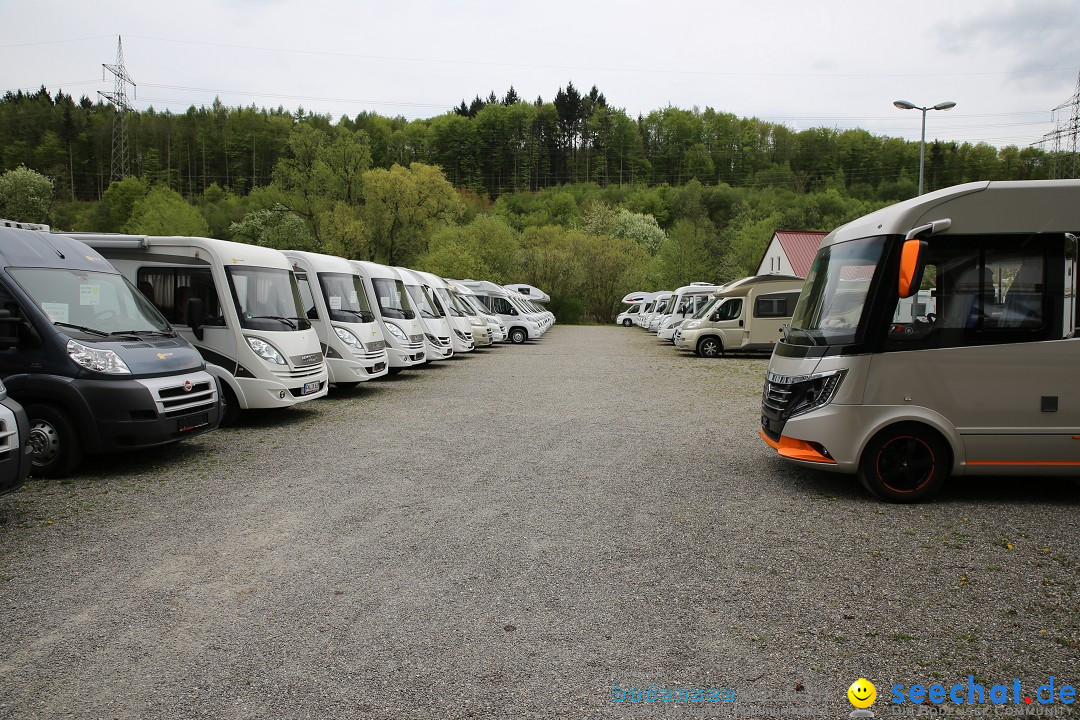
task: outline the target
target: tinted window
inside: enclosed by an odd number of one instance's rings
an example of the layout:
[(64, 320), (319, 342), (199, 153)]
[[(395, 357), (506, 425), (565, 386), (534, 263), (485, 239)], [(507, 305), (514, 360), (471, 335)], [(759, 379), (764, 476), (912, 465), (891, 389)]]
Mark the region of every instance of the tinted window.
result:
[(189, 298), (199, 298), (203, 300), (204, 313), (203, 324), (213, 326), (224, 326), (225, 323), (210, 268), (180, 268), (142, 267), (137, 272), (138, 288), (162, 313), (172, 323), (186, 325), (186, 305)]

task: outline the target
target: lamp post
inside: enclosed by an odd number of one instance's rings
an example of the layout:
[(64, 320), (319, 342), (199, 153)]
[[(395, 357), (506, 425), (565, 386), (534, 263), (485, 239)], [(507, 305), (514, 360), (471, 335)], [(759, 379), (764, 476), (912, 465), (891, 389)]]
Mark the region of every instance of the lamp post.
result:
[(923, 194), (923, 188), (925, 145), (926, 114), (928, 110), (948, 110), (955, 107), (956, 103), (951, 101), (942, 102), (930, 107), (921, 107), (907, 101), (899, 100), (893, 103), (896, 108), (908, 110), (922, 110), (922, 130), (920, 146), (920, 161), (919, 174), (918, 195)]

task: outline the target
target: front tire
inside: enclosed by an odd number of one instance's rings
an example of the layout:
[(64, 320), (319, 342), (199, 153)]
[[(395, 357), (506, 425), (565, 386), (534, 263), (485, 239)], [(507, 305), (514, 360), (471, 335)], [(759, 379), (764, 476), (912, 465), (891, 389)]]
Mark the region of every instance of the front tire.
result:
[(82, 459), (82, 447), (74, 426), (66, 414), (56, 407), (46, 404), (34, 404), (25, 408), (28, 416), (30, 428), (30, 441), (33, 449), (31, 474), (38, 477), (63, 477), (71, 473)]
[(237, 397), (230, 387), (223, 381), (220, 382), (221, 392), (221, 396), (224, 402), (224, 406), (219, 423), (219, 427), (229, 427), (235, 425), (239, 418), (241, 410)]
[(629, 319), (625, 319), (621, 322), (624, 327), (629, 327), (632, 325), (632, 321)]
[(697, 353), (700, 357), (711, 358), (719, 357), (723, 352), (723, 345), (719, 338), (712, 336), (702, 338), (698, 343), (697, 348)]
[(510, 339), (513, 344), (522, 344), (529, 338), (526, 330), (522, 328), (512, 328), (510, 332)]
[(950, 472), (951, 459), (948, 445), (938, 433), (918, 423), (900, 423), (884, 429), (872, 438), (860, 458), (858, 475), (865, 488), (881, 499), (897, 503), (915, 503), (927, 500), (938, 491)]

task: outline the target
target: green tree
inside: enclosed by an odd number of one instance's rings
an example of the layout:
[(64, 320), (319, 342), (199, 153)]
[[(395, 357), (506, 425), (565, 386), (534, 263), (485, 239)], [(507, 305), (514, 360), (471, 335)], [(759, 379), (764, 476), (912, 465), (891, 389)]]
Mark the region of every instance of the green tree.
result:
[(369, 257), (379, 262), (394, 265), (405, 265), (428, 250), (429, 238), (435, 229), (452, 224), (464, 211), (462, 200), (437, 167), (414, 162), (407, 168), (395, 164), (389, 170), (375, 169), (364, 173), (362, 194), (364, 199), (362, 217), (370, 238)]
[(249, 212), (241, 221), (232, 223), (228, 232), (234, 241), (280, 249), (290, 249), (312, 251), (320, 250), (307, 224), (303, 219), (281, 204), (271, 208), (260, 209)]
[(0, 217), (13, 221), (33, 223), (47, 223), (53, 197), (53, 182), (41, 174), (20, 165), (16, 169), (7, 171), (0, 176)]
[(208, 236), (209, 227), (206, 221), (196, 208), (186, 202), (180, 194), (163, 186), (155, 186), (148, 191), (146, 195), (135, 202), (128, 220), (122, 228), (124, 232), (149, 235)]

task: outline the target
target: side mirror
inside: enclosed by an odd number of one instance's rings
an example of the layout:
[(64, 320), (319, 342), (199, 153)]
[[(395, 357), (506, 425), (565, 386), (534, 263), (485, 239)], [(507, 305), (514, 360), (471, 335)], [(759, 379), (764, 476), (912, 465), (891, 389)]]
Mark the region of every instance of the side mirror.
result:
[(716, 322), (720, 320), (720, 316), (718, 311), (713, 313), (709, 316), (709, 320), (713, 322)]
[(909, 298), (916, 294), (921, 285), (925, 266), (925, 254), (927, 245), (926, 241), (912, 238), (904, 241), (902, 248), (899, 274), (898, 291), (900, 299)]
[(187, 305), (185, 309), (185, 322), (191, 329), (195, 337), (199, 340), (203, 340), (203, 333), (202, 326), (204, 310), (204, 304), (202, 299), (197, 297), (193, 297), (188, 299)]
[(511, 316), (515, 316), (519, 315), (519, 313), (516, 309), (512, 308), (511, 307), (510, 314)]

